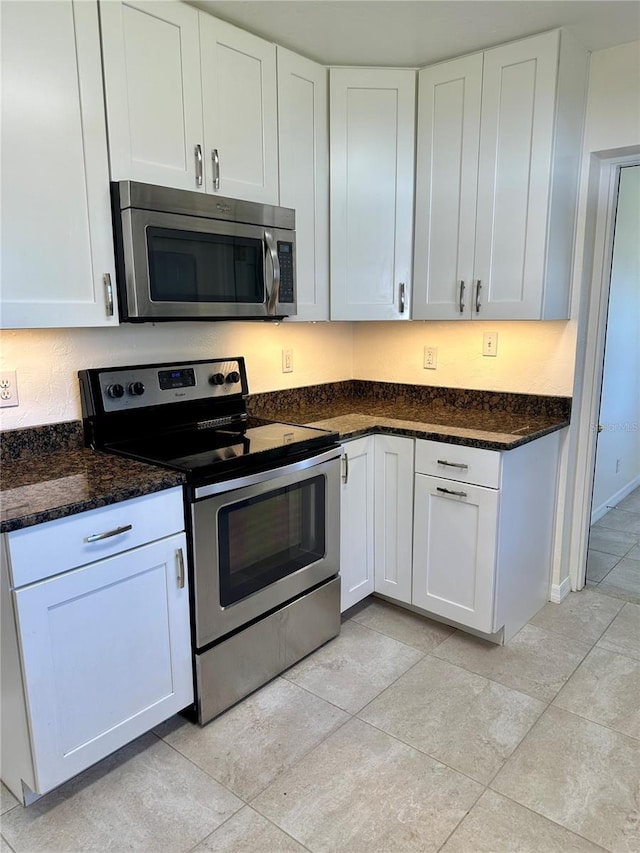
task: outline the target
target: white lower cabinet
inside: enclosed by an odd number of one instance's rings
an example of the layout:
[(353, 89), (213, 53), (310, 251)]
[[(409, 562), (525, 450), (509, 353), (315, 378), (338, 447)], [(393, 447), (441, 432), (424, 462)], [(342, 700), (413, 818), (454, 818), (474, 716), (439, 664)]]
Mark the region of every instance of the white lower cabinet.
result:
[[(18, 798), (26, 802), (47, 792), (193, 702), (193, 694), (185, 536), (183, 520), (181, 489), (175, 489), (6, 535), (3, 542), (2, 601), (2, 779)], [(46, 554), (68, 550), (71, 566), (77, 561), (71, 537), (84, 520), (90, 537), (95, 535), (96, 561), (47, 577)], [(42, 578), (17, 588), (10, 578), (20, 577), (21, 561), (30, 554), (20, 546), (34, 536), (41, 549)], [(135, 543), (135, 532), (150, 518), (154, 519), (156, 541), (142, 545)], [(112, 528), (115, 507), (130, 523)], [(100, 540), (100, 534), (121, 531)]]
[(374, 591), (374, 436), (369, 436), (347, 442), (343, 445), (340, 534), (341, 538), (340, 560), (341, 588), (341, 613)]
[(502, 639), (507, 642), (548, 600), (559, 439), (558, 431), (507, 452), (490, 451), (422, 440), (416, 441), (412, 604), (444, 619), (486, 634), (503, 631)]
[(414, 439), (387, 435), (375, 435), (375, 481), (374, 485), (375, 531), (374, 542), (375, 591), (389, 596), (404, 603), (411, 603), (412, 538), (413, 524)]
[(414, 560), (412, 604), (446, 618), (487, 633), (493, 633), (494, 568), (497, 526), (498, 490), (458, 483), (416, 473), (415, 483)]

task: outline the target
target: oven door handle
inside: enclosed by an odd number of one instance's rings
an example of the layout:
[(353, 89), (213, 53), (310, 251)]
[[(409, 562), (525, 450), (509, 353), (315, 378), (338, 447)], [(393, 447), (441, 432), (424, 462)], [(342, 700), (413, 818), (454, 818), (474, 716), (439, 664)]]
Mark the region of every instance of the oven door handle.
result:
[(339, 446), (291, 464), (248, 475), (244, 477), (218, 482), (195, 488), (194, 493), (195, 500), (209, 497), (213, 495), (236, 490), (278, 478), (296, 472), (311, 468), (334, 459), (339, 459), (341, 455), (341, 449)]

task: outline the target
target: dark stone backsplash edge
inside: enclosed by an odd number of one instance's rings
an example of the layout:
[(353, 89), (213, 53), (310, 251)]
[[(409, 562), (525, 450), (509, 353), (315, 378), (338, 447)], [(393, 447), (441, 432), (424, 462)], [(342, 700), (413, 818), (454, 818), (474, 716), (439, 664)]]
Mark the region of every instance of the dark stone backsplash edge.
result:
[(4, 464), (58, 452), (78, 449), (84, 446), (82, 421), (77, 420), (2, 431), (0, 435), (0, 463)]
[(275, 418), (293, 411), (334, 405), (340, 401), (364, 399), (375, 401), (426, 406), (430, 408), (469, 409), (487, 412), (494, 412), (569, 420), (571, 412), (571, 398), (553, 396), (417, 385), (352, 379), (336, 382), (260, 393), (250, 394), (247, 401), (250, 413), (267, 418)]

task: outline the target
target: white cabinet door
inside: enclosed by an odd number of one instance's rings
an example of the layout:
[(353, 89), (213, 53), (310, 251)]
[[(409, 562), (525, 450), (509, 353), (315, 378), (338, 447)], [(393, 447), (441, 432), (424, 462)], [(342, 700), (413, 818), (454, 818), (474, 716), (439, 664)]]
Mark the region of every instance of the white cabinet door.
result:
[(93, 2), (56, 2), (4, 3), (2, 9), (2, 219), (1, 234), (2, 328), (27, 328), (118, 325), (117, 310), (110, 308), (107, 277), (115, 287), (115, 278), (97, 5)]
[(378, 320), (409, 319), (412, 260), (415, 98), (415, 72), (407, 70), (357, 69), (332, 69), (330, 73), (331, 257), (331, 318), (338, 320)]
[(341, 613), (374, 591), (374, 436), (352, 440), (344, 444), (341, 501), (341, 546), (340, 559), (341, 591)]
[(277, 47), (279, 168), (280, 205), (296, 209), (296, 223), (297, 315), (289, 320), (329, 320), (329, 165), (327, 68), (282, 48)]
[(179, 534), (23, 588), (14, 592), (26, 702), (30, 716), (33, 760), (38, 793), (46, 792), (183, 708), (193, 701), (188, 594), (186, 579), (180, 586), (180, 552), (186, 560), (185, 534)]
[(419, 76), (416, 193), (415, 253), (412, 315), (414, 319), (469, 319), (471, 314), (476, 214), (476, 202), (483, 54), (476, 54), (421, 70)]
[(485, 51), (482, 96), (482, 115), (478, 177), (475, 277), (481, 284), (478, 317), (485, 319), (531, 319), (540, 317), (545, 274), (548, 211), (550, 198), (560, 31), (556, 31)]
[(205, 151), (206, 190), (227, 196), (278, 205), (276, 54), (275, 45), (204, 13), (200, 13), (200, 43)]
[(375, 482), (374, 486), (375, 530), (374, 562), (375, 568), (375, 591), (406, 603), (411, 603), (412, 589), (413, 488), (414, 480), (414, 442), (412, 438), (384, 435), (375, 435)]
[(137, 181), (184, 189), (195, 190), (203, 188), (202, 174), (203, 138), (198, 29), (198, 11), (183, 3), (134, 0), (101, 0), (100, 9), (104, 70), (112, 179)]
[(499, 491), (418, 474), (415, 479), (413, 586), (413, 604), (433, 613), (486, 633), (494, 632), (495, 573)]

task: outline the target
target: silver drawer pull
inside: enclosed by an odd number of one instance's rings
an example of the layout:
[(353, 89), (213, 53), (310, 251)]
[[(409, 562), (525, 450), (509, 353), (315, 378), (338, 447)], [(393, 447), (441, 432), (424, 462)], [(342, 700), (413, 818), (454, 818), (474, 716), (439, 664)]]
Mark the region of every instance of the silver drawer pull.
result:
[(125, 526), (119, 527), (112, 530), (97, 534), (90, 535), (84, 539), (84, 542), (91, 543), (120, 535), (131, 530), (132, 530), (132, 525), (130, 524)]
[(465, 498), (467, 497), (467, 493), (462, 491), (449, 490), (449, 489), (441, 487), (436, 487), (437, 491), (438, 492)]
[(344, 462), (344, 467), (343, 480), (344, 484), (348, 484), (349, 470), (349, 462), (348, 453), (345, 452), (343, 456)]
[(468, 469), (468, 464), (460, 463), (452, 463), (446, 460), (437, 459), (437, 464), (449, 467), (452, 467), (464, 470)]

